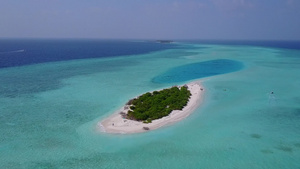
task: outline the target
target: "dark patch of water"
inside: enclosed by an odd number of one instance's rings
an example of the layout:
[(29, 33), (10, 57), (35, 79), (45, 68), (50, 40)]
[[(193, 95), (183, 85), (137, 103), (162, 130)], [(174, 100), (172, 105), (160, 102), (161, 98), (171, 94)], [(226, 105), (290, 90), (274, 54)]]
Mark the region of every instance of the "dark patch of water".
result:
[(261, 152), (265, 154), (273, 154), (274, 152), (272, 150), (268, 149), (262, 149)]
[(33, 94), (44, 91), (58, 89), (64, 85), (61, 80), (75, 76), (85, 75), (94, 73), (103, 72), (111, 72), (120, 70), (124, 67), (139, 64), (135, 61), (131, 60), (117, 60), (113, 61), (102, 61), (84, 64), (68, 65), (64, 65), (54, 66), (48, 65), (44, 67), (39, 66), (35, 72), (35, 67), (28, 67), (28, 69), (23, 68), (20, 70), (16, 68), (12, 69), (8, 69), (0, 72), (0, 77), (1, 81), (0, 86), (0, 96), (8, 97), (13, 98), (21, 96), (28, 94)]
[(262, 136), (258, 134), (252, 134), (250, 135), (252, 138), (259, 139), (262, 137)]
[(240, 70), (244, 67), (242, 63), (237, 61), (226, 59), (218, 59), (216, 60), (212, 60), (203, 62), (199, 62), (185, 65), (173, 68), (165, 72), (160, 75), (153, 78), (152, 81), (155, 83), (165, 83), (182, 82), (195, 79), (217, 75), (228, 73)]
[(286, 152), (291, 152), (289, 153), (293, 152), (293, 149), (291, 147), (284, 145), (279, 145), (275, 147), (276, 149)]

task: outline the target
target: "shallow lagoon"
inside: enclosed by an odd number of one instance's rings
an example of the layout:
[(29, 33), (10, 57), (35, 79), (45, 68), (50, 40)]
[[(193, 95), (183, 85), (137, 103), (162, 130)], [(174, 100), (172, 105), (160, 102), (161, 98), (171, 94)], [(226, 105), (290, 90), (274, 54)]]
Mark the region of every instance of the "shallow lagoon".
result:
[[(183, 48), (154, 52), (147, 54), (110, 58), (91, 59), (57, 62), (10, 68), (0, 69), (1, 88), (0, 107), (0, 131), (2, 135), (0, 139), (0, 168), (142, 168), (235, 168), (252, 169), (256, 168), (291, 169), (300, 167), (300, 103), (300, 95), (299, 91), (300, 81), (300, 50), (281, 49), (246, 46), (235, 46), (192, 44), (185, 44)], [(123, 105), (128, 99), (145, 92), (185, 83), (186, 82), (156, 83), (153, 79), (175, 68), (190, 64), (205, 62), (219, 59), (226, 59), (242, 63), (244, 67), (239, 71), (202, 78), (206, 93), (204, 103), (188, 118), (174, 125), (146, 133), (130, 135), (111, 135), (98, 132), (96, 125), (98, 121), (108, 116)], [(272, 90), (275, 95), (270, 96)]]

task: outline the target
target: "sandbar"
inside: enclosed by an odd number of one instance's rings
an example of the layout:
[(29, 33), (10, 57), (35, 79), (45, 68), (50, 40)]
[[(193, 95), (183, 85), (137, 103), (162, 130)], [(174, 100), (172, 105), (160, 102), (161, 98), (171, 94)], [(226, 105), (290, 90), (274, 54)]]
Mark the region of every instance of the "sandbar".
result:
[(138, 121), (126, 119), (119, 112), (123, 112), (127, 113), (128, 109), (125, 104), (121, 109), (117, 111), (107, 118), (97, 124), (98, 127), (101, 132), (109, 133), (122, 134), (128, 134), (145, 132), (157, 129), (161, 127), (170, 125), (181, 120), (182, 120), (188, 116), (202, 103), (204, 94), (204, 89), (200, 82), (198, 81), (186, 84), (191, 93), (190, 99), (185, 107), (181, 110), (173, 110), (169, 115), (159, 119), (154, 120), (150, 123), (146, 123)]

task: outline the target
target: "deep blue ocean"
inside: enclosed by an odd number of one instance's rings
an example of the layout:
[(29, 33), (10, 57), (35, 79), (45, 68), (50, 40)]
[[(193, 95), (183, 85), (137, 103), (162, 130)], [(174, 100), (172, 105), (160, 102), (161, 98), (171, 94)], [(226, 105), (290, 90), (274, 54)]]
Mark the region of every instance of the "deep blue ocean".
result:
[[(134, 55), (170, 49), (183, 48), (176, 43), (167, 44), (165, 43), (158, 43), (154, 41), (143, 41), (109, 40), (41, 40), (35, 39), (31, 40), (27, 39), (8, 39), (4, 40), (0, 40), (0, 68), (19, 66), (41, 63), (50, 62), (65, 61), (77, 59), (102, 58), (107, 57), (118, 57), (126, 55)], [(199, 44), (214, 44), (227, 45), (250, 46), (270, 47), (292, 49), (300, 49), (300, 41), (230, 41), (210, 40), (203, 41), (197, 40), (199, 41), (187, 41), (187, 42)]]
[(78, 59), (100, 58), (109, 57), (117, 57), (127, 55), (134, 55), (146, 53), (168, 49), (172, 48), (176, 48), (177, 45), (173, 44), (167, 44), (157, 43), (154, 41), (139, 41), (109, 40), (0, 40), (0, 68), (8, 67), (21, 66), (25, 65), (49, 62), (64, 61)]

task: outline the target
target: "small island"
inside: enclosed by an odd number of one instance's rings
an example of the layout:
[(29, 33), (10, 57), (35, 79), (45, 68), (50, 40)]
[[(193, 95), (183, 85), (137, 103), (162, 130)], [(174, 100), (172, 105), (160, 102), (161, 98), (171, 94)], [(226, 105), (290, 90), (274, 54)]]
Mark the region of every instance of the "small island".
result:
[(181, 86), (176, 86), (158, 91), (148, 92), (128, 101), (121, 109), (106, 119), (98, 123), (100, 131), (108, 133), (119, 133), (121, 134), (138, 133), (156, 129), (160, 127), (174, 123), (183, 119), (189, 115), (200, 104), (202, 99), (203, 89), (199, 82), (194, 82), (189, 84)]
[(168, 44), (173, 43), (175, 41), (169, 40), (156, 40), (157, 43)]
[(142, 95), (137, 98), (130, 100), (127, 104), (130, 108), (127, 113), (127, 115), (123, 117), (133, 120), (142, 121), (145, 123), (150, 123), (153, 121), (151, 120), (159, 119), (170, 114), (173, 110), (182, 110), (187, 104), (189, 100), (191, 94), (187, 86), (185, 86), (179, 87), (175, 86), (169, 89), (164, 89), (160, 91), (148, 92)]

